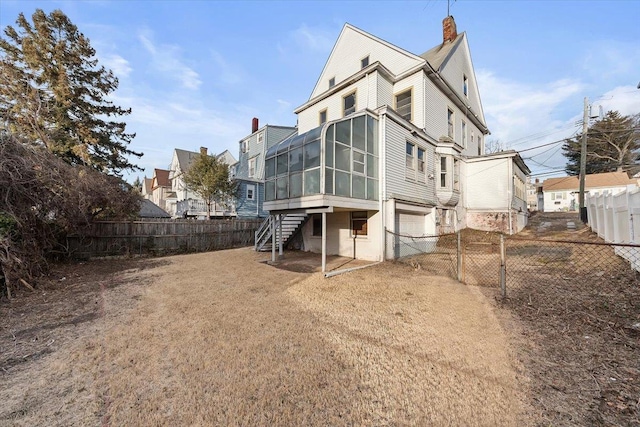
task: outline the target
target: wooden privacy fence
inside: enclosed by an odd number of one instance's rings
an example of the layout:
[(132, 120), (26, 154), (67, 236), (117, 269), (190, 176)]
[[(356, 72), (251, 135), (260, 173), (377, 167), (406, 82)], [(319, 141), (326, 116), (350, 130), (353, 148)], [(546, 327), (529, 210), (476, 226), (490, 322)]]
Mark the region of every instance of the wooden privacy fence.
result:
[(160, 255), (165, 254), (208, 251), (253, 245), (255, 232), (260, 224), (261, 220), (240, 220), (236, 219), (214, 220), (192, 220), (155, 219), (151, 220), (121, 221), (105, 221), (92, 223), (81, 235), (67, 236), (67, 250), (71, 258), (87, 259), (94, 257), (133, 255)]

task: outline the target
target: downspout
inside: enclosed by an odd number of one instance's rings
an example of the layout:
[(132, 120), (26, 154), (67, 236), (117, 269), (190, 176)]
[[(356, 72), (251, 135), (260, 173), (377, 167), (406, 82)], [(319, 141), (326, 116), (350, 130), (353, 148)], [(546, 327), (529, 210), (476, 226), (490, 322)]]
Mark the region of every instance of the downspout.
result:
[(378, 116), (380, 118), (378, 138), (378, 143), (380, 146), (380, 155), (379, 159), (380, 163), (379, 168), (381, 189), (379, 189), (379, 194), (381, 194), (380, 201), (381, 223), (381, 232), (382, 237), (381, 241), (383, 258), (382, 261), (386, 260), (387, 241), (386, 230), (386, 198), (386, 144), (381, 142), (386, 140), (386, 114)]

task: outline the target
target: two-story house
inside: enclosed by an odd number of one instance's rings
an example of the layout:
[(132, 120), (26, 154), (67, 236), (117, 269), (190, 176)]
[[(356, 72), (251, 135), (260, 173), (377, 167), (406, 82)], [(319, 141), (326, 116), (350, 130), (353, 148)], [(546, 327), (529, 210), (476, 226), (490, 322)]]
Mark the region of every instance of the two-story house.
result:
[(298, 128), (294, 127), (267, 125), (259, 128), (258, 118), (253, 118), (251, 134), (239, 141), (239, 159), (235, 166), (233, 179), (237, 183), (236, 204), (236, 213), (238, 217), (249, 218), (267, 217), (268, 213), (263, 209), (264, 195), (264, 161), (266, 151), (286, 138), (296, 133)]
[[(168, 178), (171, 184), (171, 191), (174, 196), (166, 201), (166, 209), (173, 217), (205, 217), (207, 214), (207, 207), (205, 202), (199, 195), (188, 189), (184, 181), (184, 175), (189, 169), (191, 165), (199, 155), (208, 155), (208, 149), (202, 146), (199, 153), (180, 149), (174, 149)], [(211, 208), (211, 217), (224, 217), (235, 216), (235, 207), (234, 203), (229, 203), (225, 205), (214, 203)], [(234, 156), (227, 150), (217, 155), (217, 157), (230, 167), (230, 171), (235, 168), (236, 160)]]
[[(488, 134), (466, 35), (457, 33), (453, 16), (443, 20), (443, 42), (421, 55), (416, 55), (350, 25), (345, 25), (308, 100), (294, 111), (298, 116), (298, 133), (267, 149), (265, 159), (265, 208), (270, 214), (272, 240), (278, 240), (282, 232), (279, 226), (289, 214), (304, 214), (308, 219), (301, 228), (304, 249), (323, 253), (323, 268), (327, 254), (351, 256), (361, 259), (380, 261), (398, 256), (397, 240), (386, 236), (429, 236), (466, 227), (468, 222), (483, 224), (482, 218), (495, 218), (496, 210), (501, 211), (512, 232), (526, 221), (526, 198), (523, 186), (529, 171), (515, 152), (502, 153), (498, 156), (484, 156), (484, 137)], [(483, 196), (463, 197), (464, 190), (471, 192), (501, 192), (501, 204), (483, 206)], [(519, 201), (513, 198), (521, 180), (523, 213), (518, 211)]]

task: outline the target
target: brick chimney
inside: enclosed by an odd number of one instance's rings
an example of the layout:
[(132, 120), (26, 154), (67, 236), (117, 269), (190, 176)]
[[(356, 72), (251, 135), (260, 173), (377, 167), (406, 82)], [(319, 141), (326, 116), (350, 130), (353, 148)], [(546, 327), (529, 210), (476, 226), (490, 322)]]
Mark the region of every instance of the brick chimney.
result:
[(259, 122), (258, 118), (255, 118), (255, 116), (252, 120), (252, 129), (251, 133), (255, 133), (258, 130), (259, 126)]
[(443, 43), (454, 41), (457, 36), (457, 31), (455, 22), (453, 16), (449, 15), (443, 21)]
[(208, 152), (208, 149), (205, 147), (200, 147), (200, 154), (204, 156), (206, 156)]

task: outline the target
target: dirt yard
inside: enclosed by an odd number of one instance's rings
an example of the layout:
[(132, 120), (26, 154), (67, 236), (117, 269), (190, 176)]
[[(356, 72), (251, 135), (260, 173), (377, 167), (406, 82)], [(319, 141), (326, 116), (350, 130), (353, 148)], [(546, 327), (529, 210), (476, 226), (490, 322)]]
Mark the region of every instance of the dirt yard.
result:
[(49, 285), (0, 305), (0, 425), (420, 425), (515, 426), (530, 424), (526, 407), (528, 383), (490, 304), (478, 290), (449, 279), (431, 276), (403, 264), (385, 263), (325, 280), (321, 274), (275, 268), (263, 262), (270, 256), (243, 249), (152, 259), (99, 261), (57, 269)]

